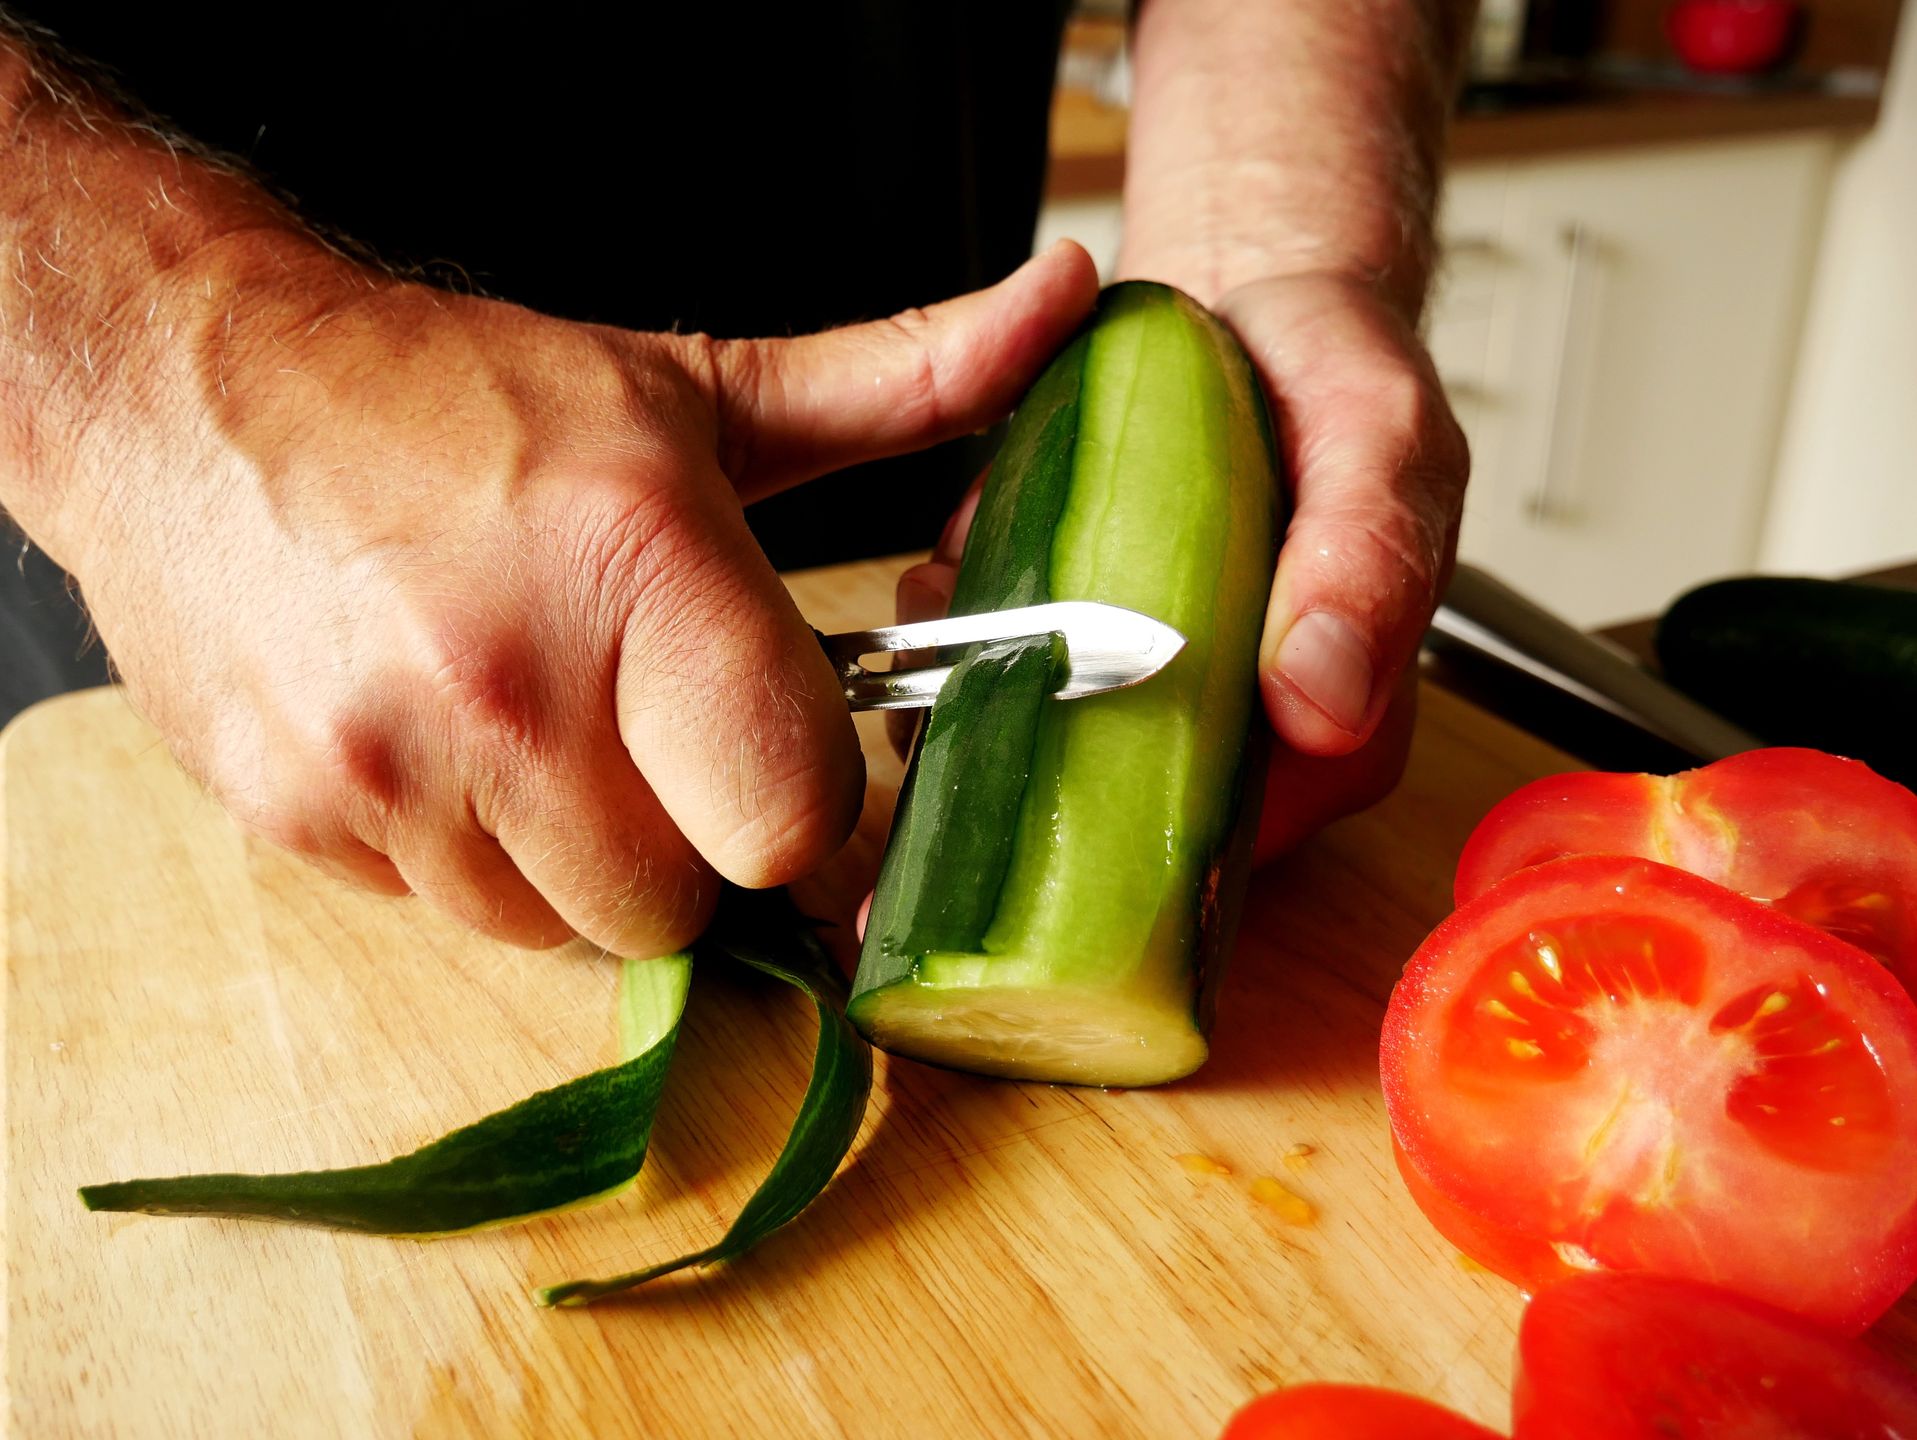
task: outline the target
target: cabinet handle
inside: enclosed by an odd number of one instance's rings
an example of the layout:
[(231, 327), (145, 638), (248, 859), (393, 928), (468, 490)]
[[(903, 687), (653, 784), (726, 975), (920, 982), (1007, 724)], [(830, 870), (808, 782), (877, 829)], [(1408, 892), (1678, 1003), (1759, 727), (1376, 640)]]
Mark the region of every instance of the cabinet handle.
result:
[(1502, 252), (1497, 240), (1489, 236), (1473, 235), (1458, 235), (1444, 238), (1441, 243), (1442, 255), (1446, 262), (1467, 259), (1490, 261), (1499, 258)]
[(1568, 257), (1558, 319), (1558, 335), (1545, 422), (1546, 445), (1542, 479), (1528, 502), (1530, 518), (1540, 524), (1572, 517), (1560, 480), (1565, 461), (1563, 416), (1571, 366), (1570, 357), (1575, 328), (1596, 249), (1590, 230), (1582, 221), (1572, 221), (1559, 234)]

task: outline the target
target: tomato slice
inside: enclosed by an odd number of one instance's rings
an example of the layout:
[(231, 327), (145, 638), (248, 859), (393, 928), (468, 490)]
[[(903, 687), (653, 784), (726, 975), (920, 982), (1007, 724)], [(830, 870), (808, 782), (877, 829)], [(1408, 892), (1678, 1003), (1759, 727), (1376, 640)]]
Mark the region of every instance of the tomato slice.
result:
[(1394, 1139), (1394, 1158), (1409, 1195), (1434, 1229), (1457, 1250), (1487, 1270), (1534, 1294), (1548, 1283), (1585, 1271), (1569, 1264), (1548, 1240), (1500, 1228), (1449, 1198), (1425, 1176)]
[(1516, 1440), (1709, 1440), (1713, 1437), (1828, 1437), (1832, 1440), (1892, 1440), (1917, 1435), (1917, 1381), (1893, 1361), (1862, 1344), (1836, 1337), (1773, 1307), (1689, 1282), (1649, 1276), (1587, 1275), (1553, 1286), (1530, 1303), (1521, 1323), (1512, 1405)]
[(1219, 1440), (1499, 1440), (1496, 1433), (1427, 1401), (1397, 1392), (1356, 1385), (1308, 1384), (1263, 1395), (1233, 1414)]
[(1476, 1257), (1496, 1270), (1547, 1248), (1569, 1269), (1645, 1270), (1717, 1283), (1851, 1331), (1863, 1328), (1917, 1277), (1917, 1007), (1884, 971), (1852, 946), (1694, 875), (1639, 858), (1585, 855), (1522, 869), (1452, 915), (1421, 946), (1393, 994), (1382, 1035), (1382, 1080), (1394, 1135), (1412, 1167), (1443, 1200), (1498, 1237), (1502, 1248)]
[(1677, 866), (1727, 886), (1859, 946), (1887, 965), (1907, 989), (1917, 993), (1917, 795), (1857, 762), (1806, 749), (1778, 748), (1748, 752), (1678, 775), (1575, 773), (1542, 779), (1518, 790), (1488, 812), (1465, 844), (1455, 882), (1456, 900), (1463, 905), (1519, 868), (1574, 854), (1629, 854)]

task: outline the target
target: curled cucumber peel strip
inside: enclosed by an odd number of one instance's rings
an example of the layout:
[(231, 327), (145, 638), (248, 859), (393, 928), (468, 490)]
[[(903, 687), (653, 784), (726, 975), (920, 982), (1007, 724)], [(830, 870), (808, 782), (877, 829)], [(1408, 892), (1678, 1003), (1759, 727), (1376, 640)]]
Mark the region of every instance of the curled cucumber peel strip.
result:
[(695, 953), (731, 958), (805, 990), (819, 1012), (820, 1032), (811, 1079), (783, 1151), (726, 1236), (706, 1250), (611, 1279), (571, 1282), (535, 1292), (540, 1304), (578, 1305), (689, 1266), (733, 1258), (797, 1216), (825, 1187), (857, 1135), (872, 1082), (871, 1051), (843, 1017), (844, 981), (784, 892), (727, 891), (713, 925), (692, 952), (623, 964), (617, 1003), (623, 1062), (544, 1091), (381, 1165), (278, 1174), (206, 1174), (134, 1180), (81, 1187), (80, 1197), (89, 1210), (250, 1218), (384, 1235), (434, 1239), (520, 1222), (610, 1198), (631, 1186), (643, 1164), (683, 1015)]
[(578, 1306), (689, 1267), (733, 1259), (799, 1215), (827, 1185), (857, 1136), (871, 1089), (873, 1070), (871, 1050), (845, 1017), (846, 986), (835, 965), (783, 895), (733, 891), (739, 902), (724, 907), (700, 944), (803, 990), (813, 1001), (820, 1024), (810, 1081), (784, 1145), (768, 1174), (724, 1235), (712, 1246), (655, 1265), (603, 1279), (574, 1281), (538, 1289), (534, 1297), (541, 1306)]
[(437, 1238), (518, 1222), (609, 1197), (629, 1187), (641, 1169), (667, 1074), (688, 989), (692, 956), (683, 952), (653, 960), (623, 962), (618, 1007), (625, 1061), (541, 1092), (411, 1152), (377, 1165), (279, 1174), (201, 1174), (83, 1186), (79, 1195), (89, 1210), (251, 1218), (384, 1235)]

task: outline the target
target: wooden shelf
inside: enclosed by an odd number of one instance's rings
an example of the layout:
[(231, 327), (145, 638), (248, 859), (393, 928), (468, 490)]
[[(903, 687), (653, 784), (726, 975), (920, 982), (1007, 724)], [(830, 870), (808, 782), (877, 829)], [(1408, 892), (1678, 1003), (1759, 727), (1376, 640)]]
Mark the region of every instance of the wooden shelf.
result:
[(1503, 113), (1465, 115), (1454, 122), (1449, 152), (1453, 161), (1525, 158), (1594, 149), (1681, 143), (1816, 130), (1863, 131), (1876, 121), (1880, 101), (1875, 96), (1837, 96), (1815, 92), (1727, 95), (1640, 91), (1602, 100)]
[[(1450, 148), (1452, 162), (1523, 159), (1601, 149), (1672, 144), (1808, 131), (1862, 132), (1875, 122), (1880, 104), (1875, 97), (1837, 96), (1813, 92), (1727, 96), (1638, 90), (1603, 99), (1494, 114), (1465, 114), (1453, 124)], [(1126, 111), (1102, 105), (1082, 91), (1061, 89), (1055, 100), (1052, 117), (1052, 155), (1047, 194), (1055, 199), (1117, 193), (1123, 179)]]

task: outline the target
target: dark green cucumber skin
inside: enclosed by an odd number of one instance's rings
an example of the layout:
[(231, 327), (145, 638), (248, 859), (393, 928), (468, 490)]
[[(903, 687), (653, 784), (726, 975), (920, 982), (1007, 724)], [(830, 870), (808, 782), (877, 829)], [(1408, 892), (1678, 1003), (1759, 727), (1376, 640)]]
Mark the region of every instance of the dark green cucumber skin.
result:
[[(933, 950), (961, 950), (976, 946), (992, 918), (1013, 850), (1017, 820), (1029, 772), (1040, 707), (1055, 686), (1058, 658), (1056, 638), (1047, 636), (970, 647), (946, 683), (921, 739), (896, 812), (897, 853), (883, 869), (871, 912), (877, 919), (866, 947), (873, 960), (863, 971), (867, 984), (890, 984), (910, 976), (918, 956)], [(914, 823), (920, 796), (937, 797), (938, 824)]]
[(1857, 583), (1793, 577), (1748, 577), (1714, 582), (1680, 596), (1660, 621), (1654, 641), (1660, 664), (1669, 682), (1772, 744), (1809, 746), (1866, 762), (1880, 773), (1907, 786), (1917, 787), (1917, 593)]
[[(1047, 578), (1051, 566), (1053, 535), (1070, 489), (1088, 335), (1083, 334), (1058, 357), (1022, 403), (981, 499), (952, 603), (952, 613), (974, 613), (1041, 603), (1051, 599)], [(1257, 705), (1239, 742), (1240, 760), (1231, 794), (1218, 798), (1227, 821), (1195, 902), (1198, 918), (1192, 1010), (1201, 1033), (1209, 1029), (1219, 981), (1234, 938), (1259, 820), (1271, 735)], [(919, 944), (897, 925), (868, 933), (854, 986), (855, 997), (909, 979), (920, 955), (931, 949), (975, 949), (997, 906), (996, 886), (988, 904), (966, 906), (978, 929), (965, 943)], [(918, 824), (940, 825), (939, 807), (916, 801), (923, 751), (914, 754), (872, 912), (875, 917), (893, 914), (889, 901), (904, 888), (895, 874), (902, 833)], [(975, 745), (974, 758), (989, 757), (1003, 774), (1017, 774), (1021, 788), (1030, 770), (1035, 730), (987, 732)], [(1235, 345), (1229, 347), (1249, 378), (1259, 429), (1274, 475), (1282, 474), (1274, 426), (1251, 363)], [(1188, 298), (1165, 286), (1131, 283), (1107, 291), (1154, 291), (1166, 303), (1194, 309), (1210, 326), (1218, 323)], [(1274, 536), (1283, 533), (1284, 487), (1273, 487)], [(923, 891), (936, 888), (936, 874), (917, 883)]]
[(251, 1218), (384, 1235), (445, 1235), (562, 1208), (628, 1183), (641, 1168), (677, 1036), (674, 1032), (639, 1057), (543, 1091), (394, 1160), (344, 1169), (274, 1174), (199, 1174), (82, 1186), (79, 1193), (88, 1210)]
[(1197, 899), (1199, 944), (1195, 964), (1194, 1012), (1200, 1032), (1209, 1036), (1215, 1016), (1218, 994), (1239, 927), (1253, 865), (1274, 738), (1262, 713), (1257, 713), (1249, 727), (1231, 800), (1231, 819), (1222, 842), (1216, 850)]
[[(965, 651), (919, 739), (896, 809), (893, 835), (870, 914), (879, 918), (861, 961), (861, 989), (894, 983), (911, 975), (917, 956), (935, 949), (975, 949), (989, 924), (1012, 852), (1016, 818), (1029, 770), (1053, 647), (1043, 647), (996, 648), (981, 669), (982, 646)], [(1048, 603), (1051, 540), (1070, 487), (1087, 338), (1082, 334), (1055, 357), (1022, 402), (994, 468), (994, 480), (981, 498), (950, 608), (952, 615)], [(946, 775), (968, 777), (961, 791), (950, 791)]]
[(1090, 336), (1083, 333), (1055, 357), (1021, 403), (978, 505), (949, 610), (960, 615), (1044, 604), (1051, 600), (1049, 575), (1053, 536), (1070, 489), (1078, 431), (1079, 404)]

